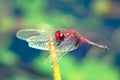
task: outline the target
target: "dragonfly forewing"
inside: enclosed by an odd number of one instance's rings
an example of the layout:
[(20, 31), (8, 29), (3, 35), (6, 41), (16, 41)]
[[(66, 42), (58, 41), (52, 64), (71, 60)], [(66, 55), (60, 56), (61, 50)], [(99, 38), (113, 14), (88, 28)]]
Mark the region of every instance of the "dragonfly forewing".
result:
[(50, 32), (46, 31), (48, 30), (44, 30), (30, 29), (25, 29), (21, 30), (17, 32), (17, 36), (18, 38), (23, 40), (27, 40), (31, 38), (35, 40), (33, 37), (38, 37), (39, 40), (44, 40), (42, 41), (47, 40), (48, 40), (50, 35)]
[(45, 50), (49, 50), (49, 38), (51, 34), (53, 37), (56, 49), (56, 51), (66, 52), (67, 51), (71, 51), (77, 48), (74, 46), (75, 41), (73, 37), (71, 36), (67, 38), (63, 41), (62, 40), (60, 44), (60, 42), (56, 41), (54, 36), (55, 32), (54, 31), (46, 30), (32, 29), (24, 29), (17, 32), (17, 37), (20, 39), (27, 41), (30, 48), (31, 47), (36, 49)]
[(48, 48), (49, 44), (48, 46), (49, 40), (49, 38), (50, 34), (54, 34), (53, 33), (47, 30), (43, 30), (31, 29), (24, 29), (17, 32), (17, 37), (20, 39), (27, 41), (30, 48), (31, 47), (37, 49), (45, 50), (49, 50), (49, 46)]

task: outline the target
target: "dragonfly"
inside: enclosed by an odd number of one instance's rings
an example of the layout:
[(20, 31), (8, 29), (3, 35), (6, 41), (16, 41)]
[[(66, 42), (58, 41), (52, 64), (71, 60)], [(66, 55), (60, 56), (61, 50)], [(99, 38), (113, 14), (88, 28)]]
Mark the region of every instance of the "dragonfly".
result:
[[(20, 39), (27, 41), (29, 46), (30, 47), (41, 50), (49, 50), (49, 39), (51, 35), (52, 35), (54, 43), (56, 50), (57, 51), (66, 52), (74, 50), (78, 48), (81, 42), (82, 43), (86, 43), (97, 47), (103, 49), (110, 49), (107, 46), (96, 43), (89, 40), (82, 35), (80, 34), (76, 31), (72, 29), (64, 30), (59, 30), (53, 31), (55, 30), (38, 29), (24, 29), (17, 32), (17, 37)], [(66, 54), (61, 54), (59, 55), (63, 57)]]

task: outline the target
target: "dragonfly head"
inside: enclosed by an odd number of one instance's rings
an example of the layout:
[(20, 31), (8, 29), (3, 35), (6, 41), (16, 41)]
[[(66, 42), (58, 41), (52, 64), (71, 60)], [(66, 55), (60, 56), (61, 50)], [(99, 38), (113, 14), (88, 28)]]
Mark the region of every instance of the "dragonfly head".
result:
[(58, 42), (60, 40), (64, 40), (65, 36), (63, 31), (59, 30), (58, 31), (57, 30), (55, 34), (55, 38)]

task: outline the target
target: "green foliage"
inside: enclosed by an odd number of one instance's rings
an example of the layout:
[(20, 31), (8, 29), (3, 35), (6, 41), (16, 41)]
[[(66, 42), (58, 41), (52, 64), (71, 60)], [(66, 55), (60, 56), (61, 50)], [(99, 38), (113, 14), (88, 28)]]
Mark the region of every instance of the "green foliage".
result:
[(79, 72), (84, 76), (85, 80), (118, 80), (117, 73), (115, 72), (118, 72), (114, 69), (115, 68), (111, 66), (106, 64), (107, 63), (101, 62), (99, 62), (95, 63), (97, 62), (93, 59), (94, 60), (88, 60), (86, 61), (81, 65), (80, 66)]
[(13, 53), (7, 50), (2, 50), (0, 54), (1, 55), (0, 58), (0, 63), (5, 64), (3, 65), (11, 66), (16, 65), (16, 64), (18, 60), (18, 57), (14, 54), (16, 53)]
[[(43, 52), (41, 56), (40, 56), (34, 60), (32, 61), (32, 65), (31, 65), (36, 71), (41, 72), (47, 74), (51, 74), (52, 72), (51, 68), (52, 69), (51, 63), (51, 59), (49, 59), (43, 54), (49, 54), (47, 52)], [(50, 57), (49, 56), (49, 58), (50, 58)]]
[[(17, 67), (21, 64), (19, 63), (24, 63), (17, 54), (8, 50), (8, 49), (11, 44), (13, 39), (12, 37), (19, 28), (39, 28), (54, 29), (59, 28), (61, 29), (66, 28), (70, 28), (75, 29), (80, 32), (91, 35), (94, 34), (92, 37), (98, 37), (97, 33), (104, 36), (98, 39), (101, 39), (101, 40), (98, 40), (107, 44), (107, 41), (103, 41), (102, 38), (105, 37), (109, 38), (112, 41), (108, 41), (112, 47), (111, 51), (110, 52), (108, 51), (109, 55), (101, 60), (100, 62), (98, 59), (99, 55), (104, 52), (100, 50), (95, 48), (90, 49), (85, 57), (83, 61), (78, 61), (72, 56), (65, 55), (61, 61), (60, 62), (59, 61), (62, 78), (64, 80), (119, 80), (117, 74), (118, 76), (118, 71), (115, 70), (117, 70), (113, 65), (114, 57), (116, 54), (116, 52), (119, 52), (120, 44), (119, 39), (120, 41), (120, 28), (117, 28), (114, 32), (110, 32), (109, 28), (105, 29), (102, 22), (104, 17), (108, 12), (111, 15), (109, 12), (111, 4), (110, 4), (109, 0), (94, 0), (90, 7), (91, 9), (89, 10), (93, 13), (91, 13), (85, 18), (81, 19), (76, 17), (70, 13), (65, 13), (56, 9), (51, 11), (52, 12), (47, 12), (46, 9), (48, 5), (48, 0), (16, 0), (12, 3), (7, 3), (7, 0), (4, 3), (4, 0), (1, 0), (0, 3), (0, 54), (0, 64), (9, 67), (10, 70), (12, 66), (13, 68), (14, 66), (15, 70), (11, 70), (9, 71), (5, 73), (9, 73), (11, 72), (12, 77), (9, 77), (4, 73), (1, 74), (2, 69), (0, 65), (0, 69), (0, 78), (5, 76), (5, 78), (3, 79), (10, 80), (32, 80), (35, 76), (26, 71)], [(25, 64), (29, 66), (36, 72), (45, 74), (52, 75), (51, 64), (51, 59), (46, 59), (45, 55), (42, 55), (48, 53), (49, 52), (42, 52), (42, 54), (32, 61), (28, 63)], [(20, 17), (18, 17), (14, 16), (12, 12), (16, 7), (22, 11), (24, 15)], [(72, 7), (74, 11), (79, 13), (83, 13), (81, 12), (85, 10), (79, 6), (78, 7), (74, 6)], [(61, 2), (72, 3), (72, 0), (61, 0)], [(45, 80), (45, 78), (40, 78), (42, 77), (37, 76), (36, 80)], [(112, 17), (113, 17), (117, 15), (112, 15)], [(88, 33), (91, 32), (91, 34)], [(96, 31), (95, 33), (93, 32)]]
[(117, 72), (115, 68), (108, 64), (105, 64), (107, 63), (100, 61), (102, 62), (96, 62), (96, 59), (84, 59), (83, 61), (79, 62), (75, 63), (77, 62), (71, 57), (70, 59), (70, 56), (68, 56), (61, 60), (60, 64), (61, 66), (60, 65), (61, 69), (61, 72), (64, 79), (65, 77), (65, 80), (71, 80), (75, 79), (80, 80), (118, 80)]

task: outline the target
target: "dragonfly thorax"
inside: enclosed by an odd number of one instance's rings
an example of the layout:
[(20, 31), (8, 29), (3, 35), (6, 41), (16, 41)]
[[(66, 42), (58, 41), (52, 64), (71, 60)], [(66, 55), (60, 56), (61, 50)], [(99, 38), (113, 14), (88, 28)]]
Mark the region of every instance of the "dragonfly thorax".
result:
[(60, 40), (64, 40), (65, 36), (63, 32), (61, 30), (57, 30), (59, 31), (56, 31), (55, 36), (55, 38), (58, 42)]

